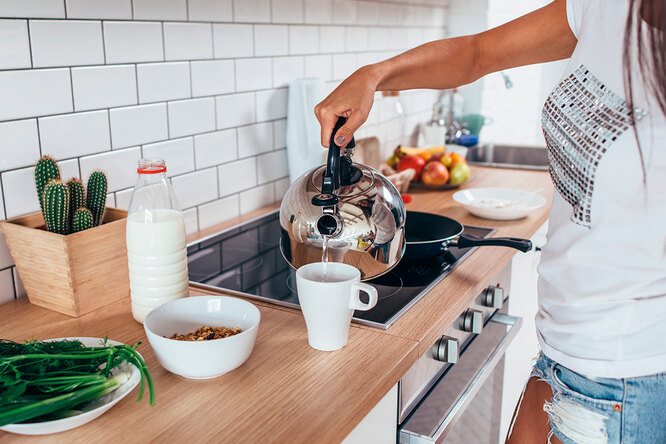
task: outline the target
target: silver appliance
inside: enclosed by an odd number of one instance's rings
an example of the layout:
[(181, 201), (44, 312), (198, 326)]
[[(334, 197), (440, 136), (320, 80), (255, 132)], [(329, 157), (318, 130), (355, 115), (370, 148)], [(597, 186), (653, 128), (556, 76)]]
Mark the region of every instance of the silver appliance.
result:
[(475, 300), (415, 364), (410, 369), (399, 382), (399, 425), (398, 436), (400, 444), (429, 443), (452, 443), (496, 444), (502, 440), (499, 436), (502, 388), (504, 365), (504, 353), (522, 325), (522, 319), (507, 315), (510, 274), (510, 264)]

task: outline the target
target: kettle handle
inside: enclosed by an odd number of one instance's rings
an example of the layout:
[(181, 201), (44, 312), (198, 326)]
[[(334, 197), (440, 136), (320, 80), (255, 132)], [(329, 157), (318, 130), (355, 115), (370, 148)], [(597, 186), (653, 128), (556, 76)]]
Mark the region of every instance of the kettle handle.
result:
[(324, 194), (334, 194), (335, 190), (339, 189), (340, 185), (339, 176), (340, 148), (334, 141), (337, 131), (345, 124), (347, 119), (344, 117), (339, 117), (333, 130), (330, 138), (326, 169), (322, 178), (322, 188), (321, 192)]
[[(337, 131), (346, 123), (347, 118), (340, 116), (338, 119), (330, 137), (326, 168), (322, 177), (322, 185), (320, 194), (313, 196), (312, 203), (317, 206), (326, 206), (335, 205), (338, 199), (334, 192), (340, 188), (340, 152), (341, 148), (334, 142)], [(353, 137), (346, 147), (355, 147), (355, 141)]]

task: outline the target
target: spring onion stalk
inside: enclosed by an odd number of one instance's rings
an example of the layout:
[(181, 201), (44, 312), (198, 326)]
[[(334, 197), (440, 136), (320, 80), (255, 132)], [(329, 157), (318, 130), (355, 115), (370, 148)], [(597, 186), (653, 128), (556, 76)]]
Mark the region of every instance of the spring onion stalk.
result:
[(122, 372), (99, 383), (88, 387), (65, 394), (29, 403), (17, 407), (8, 411), (0, 412), (0, 426), (21, 422), (37, 417), (50, 414), (62, 410), (67, 410), (84, 402), (89, 401), (112, 392), (122, 384), (129, 380), (129, 376), (126, 372)]
[(76, 406), (109, 393), (128, 380), (127, 372), (111, 372), (124, 362), (134, 365), (139, 370), (141, 377), (141, 385), (137, 402), (142, 399), (146, 382), (149, 389), (151, 406), (155, 403), (153, 383), (147, 365), (136, 350), (139, 343), (132, 345), (108, 345), (105, 340), (101, 347), (86, 347), (78, 341), (70, 340), (47, 342), (32, 341), (22, 344), (0, 338), (0, 426), (33, 419), (42, 420), (69, 416), (76, 413)]

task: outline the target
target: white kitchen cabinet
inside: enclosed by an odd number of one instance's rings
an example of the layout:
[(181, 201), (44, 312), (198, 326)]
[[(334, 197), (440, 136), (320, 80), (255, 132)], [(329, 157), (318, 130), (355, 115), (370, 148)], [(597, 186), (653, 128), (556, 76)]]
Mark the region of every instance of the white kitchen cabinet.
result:
[[(509, 314), (523, 318), (523, 326), (506, 352), (504, 372), (500, 429), (500, 439), (503, 443), (516, 405), (531, 371), (533, 360), (538, 351), (538, 346), (534, 320), (537, 309), (537, 268), (540, 258), (540, 252), (533, 250), (527, 253), (517, 253), (512, 260), (512, 267), (509, 306)], [(531, 239), (535, 247), (541, 247), (546, 243), (547, 221), (537, 231)]]
[(396, 383), (383, 398), (362, 420), (343, 441), (343, 444), (365, 444), (369, 443), (378, 444), (395, 444), (397, 440), (398, 395), (398, 387)]

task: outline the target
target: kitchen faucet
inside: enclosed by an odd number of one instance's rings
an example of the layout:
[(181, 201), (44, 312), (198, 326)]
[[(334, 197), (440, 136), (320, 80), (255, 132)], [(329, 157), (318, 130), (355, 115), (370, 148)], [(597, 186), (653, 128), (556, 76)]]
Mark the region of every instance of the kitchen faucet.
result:
[[(449, 96), (448, 99), (448, 108), (445, 122), (441, 117), (437, 121), (441, 126), (443, 122), (447, 128), (446, 132), (445, 141), (447, 143), (453, 143), (459, 139), (464, 134), (469, 132), (462, 123), (454, 119), (453, 111), (454, 101), (454, 90), (450, 88), (447, 92)], [(502, 77), (506, 89), (511, 89), (514, 85), (510, 77), (503, 71), (499, 72)], [(441, 114), (441, 106), (439, 109)]]

